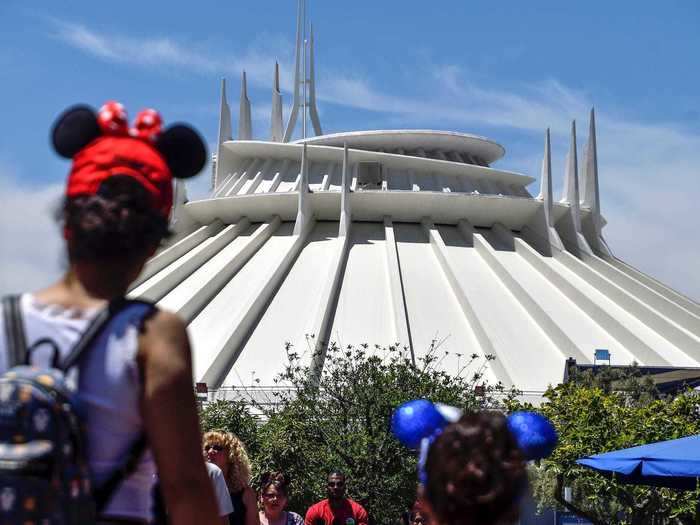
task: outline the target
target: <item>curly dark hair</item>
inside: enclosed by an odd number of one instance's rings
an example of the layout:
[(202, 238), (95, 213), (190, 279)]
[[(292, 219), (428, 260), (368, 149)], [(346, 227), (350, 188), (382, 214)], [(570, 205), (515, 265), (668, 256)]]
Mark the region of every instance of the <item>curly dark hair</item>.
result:
[(497, 525), (513, 523), (518, 520), (520, 499), (527, 485), (526, 464), (514, 437), (508, 429), (506, 419), (501, 413), (484, 411), (476, 413), (465, 414), (458, 422), (448, 426), (430, 447), (426, 462), (427, 483), (424, 488), (424, 495), (440, 522), (455, 525)]
[(150, 206), (148, 193), (137, 181), (127, 176), (113, 176), (103, 182), (95, 195), (66, 198), (58, 215), (69, 238), (69, 256), (72, 260), (95, 261), (126, 258), (145, 255), (169, 235), (168, 220)]

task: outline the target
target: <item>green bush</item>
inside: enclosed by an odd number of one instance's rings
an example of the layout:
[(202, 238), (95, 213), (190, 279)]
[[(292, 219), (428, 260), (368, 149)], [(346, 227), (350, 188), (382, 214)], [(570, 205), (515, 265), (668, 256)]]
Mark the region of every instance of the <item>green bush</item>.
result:
[[(623, 485), (576, 464), (576, 460), (586, 456), (700, 433), (700, 395), (696, 392), (688, 391), (675, 396), (661, 396), (650, 379), (641, 375), (636, 366), (624, 369), (608, 369), (595, 376), (589, 372), (573, 376), (571, 381), (548, 390), (545, 394), (546, 401), (537, 409), (552, 420), (559, 434), (559, 445), (551, 456), (532, 469), (534, 494), (541, 507), (559, 507), (554, 495), (564, 486), (573, 487), (573, 504), (585, 512), (597, 523), (615, 523), (633, 525), (664, 523), (694, 523), (695, 506), (700, 496), (700, 491), (683, 491), (634, 485)], [(523, 408), (514, 403), (510, 408)]]
[(415, 498), (417, 478), (415, 453), (402, 447), (390, 433), (391, 412), (401, 403), (416, 398), (424, 398), (457, 406), (466, 410), (503, 406), (503, 402), (512, 399), (517, 392), (505, 390), (501, 385), (487, 385), (477, 396), (474, 386), (483, 384), (483, 371), (493, 357), (470, 356), (462, 370), (477, 370), (468, 377), (450, 375), (438, 369), (439, 360), (446, 355), (435, 342), (424, 358), (413, 364), (407, 351), (396, 346), (385, 348), (367, 345), (340, 347), (333, 345), (326, 351), (322, 374), (315, 378), (309, 360), (305, 362), (291, 346), (287, 346), (288, 363), (275, 382), (278, 387), (287, 387), (272, 394), (278, 402), (274, 407), (257, 405), (255, 409), (263, 414), (262, 422), (254, 432), (250, 426), (251, 416), (241, 403), (229, 409), (219, 402), (204, 409), (204, 424), (230, 429), (256, 445), (250, 448), (256, 475), (267, 470), (280, 470), (290, 475), (292, 481), (289, 508), (303, 514), (310, 505), (325, 497), (326, 475), (332, 470), (340, 470), (347, 475), (349, 496), (363, 504), (376, 523), (394, 523)]

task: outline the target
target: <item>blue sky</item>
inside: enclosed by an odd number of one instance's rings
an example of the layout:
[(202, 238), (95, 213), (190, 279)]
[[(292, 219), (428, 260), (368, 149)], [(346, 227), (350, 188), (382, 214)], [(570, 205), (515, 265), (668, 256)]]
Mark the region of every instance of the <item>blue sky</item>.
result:
[[(595, 104), (599, 123), (598, 143), (603, 211), (609, 223), (604, 232), (615, 254), (687, 295), (700, 300), (700, 236), (696, 201), (700, 192), (700, 5), (696, 2), (514, 2), (323, 1), (309, 0), (309, 14), (315, 29), (319, 107), (324, 132), (386, 128), (427, 128), (456, 130), (487, 136), (506, 146), (507, 156), (496, 165), (538, 177), (544, 128), (552, 127), (555, 187), (561, 186), (570, 119), (576, 118), (583, 147), (588, 109)], [(123, 101), (133, 116), (141, 107), (157, 107), (167, 121), (185, 120), (196, 125), (211, 144), (217, 133), (219, 78), (227, 77), (234, 124), (241, 69), (248, 71), (256, 137), (267, 138), (269, 131), (270, 92), (274, 60), (280, 60), (285, 100), (289, 104), (296, 4), (295, 0), (271, 0), (187, 3), (122, 1), (114, 8), (99, 2), (24, 2), (4, 0), (0, 6), (0, 91), (5, 129), (0, 140), (0, 187), (6, 204), (1, 209), (0, 291), (43, 285), (59, 272), (60, 250), (49, 216), (68, 167), (48, 147), (48, 129), (55, 115), (68, 105), (81, 101), (97, 106), (109, 98)], [(190, 189), (195, 195), (203, 193), (205, 176)]]

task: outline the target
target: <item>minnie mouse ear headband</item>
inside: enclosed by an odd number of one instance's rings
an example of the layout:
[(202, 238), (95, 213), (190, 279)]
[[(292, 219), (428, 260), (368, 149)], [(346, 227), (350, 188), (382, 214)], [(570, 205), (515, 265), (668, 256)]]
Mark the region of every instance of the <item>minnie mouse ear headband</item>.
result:
[(97, 112), (85, 105), (73, 106), (60, 115), (54, 124), (51, 137), (53, 146), (58, 154), (73, 161), (66, 188), (66, 196), (96, 195), (102, 182), (114, 175), (133, 177), (144, 187), (150, 196), (152, 207), (165, 217), (169, 215), (173, 199), (172, 178), (189, 178), (200, 172), (206, 162), (207, 154), (204, 142), (195, 130), (185, 124), (175, 124), (162, 131), (163, 124), (159, 113), (152, 109), (143, 110), (137, 116), (133, 127), (129, 129), (126, 111), (121, 103), (111, 101), (104, 104)]
[[(455, 407), (431, 402), (425, 399), (416, 399), (400, 405), (393, 413), (391, 428), (394, 435), (402, 444), (412, 449), (420, 448), (419, 461), (419, 480), (424, 485), (427, 481), (425, 466), (429, 447), (441, 433), (446, 426), (459, 420), (462, 415), (461, 411)], [(556, 446), (558, 439), (557, 433), (552, 424), (546, 417), (534, 412), (513, 412), (507, 419), (507, 424), (526, 460), (542, 459), (550, 455)]]

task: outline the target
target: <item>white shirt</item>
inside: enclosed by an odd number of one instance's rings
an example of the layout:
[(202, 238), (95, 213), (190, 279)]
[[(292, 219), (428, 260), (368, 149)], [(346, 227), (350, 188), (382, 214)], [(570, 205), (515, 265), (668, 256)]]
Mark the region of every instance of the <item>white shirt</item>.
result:
[(219, 508), (219, 514), (221, 517), (229, 515), (234, 511), (233, 506), (227, 486), (222, 472), (220, 468), (211, 462), (205, 462), (209, 476), (213, 484)]
[[(138, 349), (138, 319), (142, 318), (142, 305), (132, 305), (113, 318), (109, 330), (103, 332), (80, 364), (78, 397), (86, 410), (86, 424), (88, 443), (87, 459), (96, 483), (103, 483), (122, 461), (126, 453), (144, 429), (140, 411), (141, 381), (136, 356)], [(82, 311), (40, 303), (30, 294), (23, 294), (20, 300), (28, 346), (42, 337), (49, 337), (57, 344), (63, 358), (76, 342), (98, 310)], [(142, 456), (135, 471), (121, 483), (103, 513), (104, 516), (151, 520), (151, 491), (156, 467), (149, 449)], [(32, 365), (49, 366), (51, 354), (47, 344), (32, 354)], [(7, 369), (6, 336), (4, 332), (4, 323), (0, 318), (0, 374)]]

